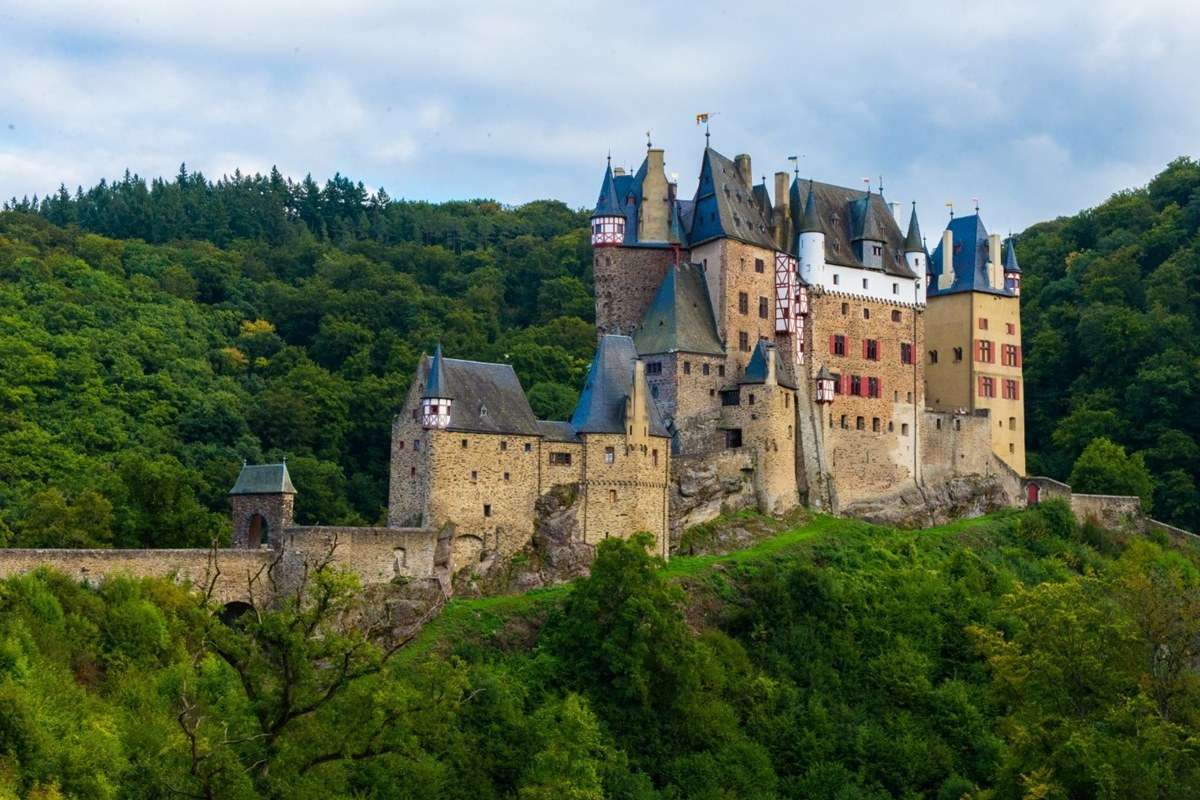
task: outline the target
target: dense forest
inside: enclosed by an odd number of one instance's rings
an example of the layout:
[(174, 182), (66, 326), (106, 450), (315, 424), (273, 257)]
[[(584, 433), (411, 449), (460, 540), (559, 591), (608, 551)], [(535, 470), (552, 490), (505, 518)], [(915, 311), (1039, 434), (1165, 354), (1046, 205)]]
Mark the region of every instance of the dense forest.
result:
[(1067, 480), (1080, 491), (1141, 494), (1156, 516), (1192, 530), (1200, 529), (1200, 243), (1200, 164), (1189, 158), (1176, 159), (1144, 188), (1120, 192), (1095, 208), (1031, 227), (1019, 237), (1017, 249), (1023, 272), (1022, 319), (1024, 327), (1026, 398), (1030, 471)]
[(561, 419), (571, 412), (594, 345), (586, 216), (549, 201), (511, 209), (486, 201), (439, 204), (392, 202), (337, 177), (321, 189), (260, 177), (210, 181), (182, 170), (176, 181), (146, 184), (135, 177), (70, 198), (65, 195), (0, 214), (0, 362), (4, 374), (0, 436), (0, 537), (14, 545), (204, 545), (214, 533), (227, 536), (226, 497), (242, 461), (286, 460), (298, 487), (297, 516), (303, 522), (362, 524), (384, 518), (390, 426), (419, 357), (441, 341), (449, 355), (513, 363), (539, 415)]
[[(389, 426), (418, 358), (440, 340), (452, 356), (513, 363), (539, 416), (562, 419), (572, 407), (595, 340), (586, 214), (546, 200), (511, 209), (486, 200), (437, 204), (397, 201), (338, 175), (324, 183), (236, 173), (215, 182), (182, 167), (175, 179), (146, 182), (135, 174), (88, 189), (8, 202), (0, 218), (0, 361), (4, 376), (0, 425), (0, 539), (12, 545), (185, 545), (227, 535), (225, 495), (242, 461), (287, 459), (297, 485), (299, 521), (350, 524), (379, 521), (384, 513)], [(1140, 494), (1156, 517), (1189, 528), (1200, 528), (1200, 343), (1200, 164), (1182, 157), (1142, 189), (1120, 192), (1093, 210), (1034, 226), (1017, 238), (1022, 269), (1029, 471), (1069, 481), (1081, 491)]]
[[(729, 559), (679, 558), (664, 570), (636, 541), (603, 541), (590, 577), (571, 586), (518, 597), (455, 602), (412, 644), (372, 637), (382, 602), (364, 602), (354, 581), (322, 569), (313, 575), (308, 602), (249, 612), (227, 625), (203, 599), (167, 582), (116, 580), (94, 590), (48, 572), (0, 581), (0, 798), (105, 800), (119, 798), (277, 798), (601, 800), (935, 799), (940, 800), (1183, 800), (1200, 796), (1200, 687), (1195, 670), (1200, 632), (1200, 574), (1195, 553), (1076, 526), (1067, 505), (1052, 501), (1035, 509), (916, 533), (821, 517)], [(348, 613), (366, 621), (350, 630), (336, 623)]]

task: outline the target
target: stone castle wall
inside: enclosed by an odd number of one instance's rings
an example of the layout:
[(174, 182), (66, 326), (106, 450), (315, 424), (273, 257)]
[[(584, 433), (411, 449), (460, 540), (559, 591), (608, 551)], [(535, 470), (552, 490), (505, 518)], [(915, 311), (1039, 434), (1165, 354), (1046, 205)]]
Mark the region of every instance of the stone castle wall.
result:
[(606, 538), (617, 537), (624, 538), (635, 532), (646, 531), (654, 534), (658, 553), (666, 558), (669, 524), (668, 519), (667, 490), (670, 473), (670, 450), (669, 439), (647, 436), (636, 430), (633, 435), (613, 434), (590, 434), (585, 437), (584, 449), (583, 514), (583, 539), (588, 544), (595, 544)]
[[(596, 304), (596, 325), (598, 334), (622, 333), (628, 335), (638, 326), (655, 295), (670, 264), (674, 263), (675, 255), (671, 248), (645, 248), (635, 247), (599, 247), (594, 251), (593, 270)], [(681, 257), (686, 258), (686, 250)]]

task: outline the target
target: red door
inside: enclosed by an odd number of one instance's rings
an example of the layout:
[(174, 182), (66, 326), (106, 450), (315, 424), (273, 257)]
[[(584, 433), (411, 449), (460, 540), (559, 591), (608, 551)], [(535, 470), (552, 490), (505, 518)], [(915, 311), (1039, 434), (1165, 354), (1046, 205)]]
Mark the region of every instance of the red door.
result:
[(1040, 490), (1038, 485), (1030, 482), (1027, 486), (1027, 505), (1034, 505), (1038, 503)]

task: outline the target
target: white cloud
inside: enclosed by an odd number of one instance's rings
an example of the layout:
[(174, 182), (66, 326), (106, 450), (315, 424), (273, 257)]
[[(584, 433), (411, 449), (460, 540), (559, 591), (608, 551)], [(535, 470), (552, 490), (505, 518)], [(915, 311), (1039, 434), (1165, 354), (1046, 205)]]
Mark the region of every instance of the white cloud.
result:
[(1019, 227), (1052, 214), (1072, 212), (1122, 187), (1104, 182), (1141, 183), (1200, 136), (1200, 113), (1186, 77), (1200, 69), (1200, 17), (1184, 1), (1010, 0), (949, 6), (934, 0), (883, 4), (861, 0), (828, 4), (607, 2), (599, 6), (559, 2), (307, 2), (211, 0), (204, 4), (87, 0), (7, 4), (0, 0), (0, 197), (37, 192), (132, 171), (170, 175), (183, 160), (210, 174), (280, 168), (290, 175), (342, 173), (402, 196), (432, 198), (490, 195), (511, 203), (555, 195), (576, 206), (592, 202), (607, 149), (618, 163), (637, 167), (648, 127), (689, 192), (704, 141), (692, 115), (713, 110), (713, 144), (728, 154), (750, 151), (759, 175), (789, 168), (785, 156), (802, 153), (804, 173), (856, 186), (859, 175), (884, 173), (892, 199), (917, 197), (931, 224), (947, 198), (985, 197), (985, 211)]

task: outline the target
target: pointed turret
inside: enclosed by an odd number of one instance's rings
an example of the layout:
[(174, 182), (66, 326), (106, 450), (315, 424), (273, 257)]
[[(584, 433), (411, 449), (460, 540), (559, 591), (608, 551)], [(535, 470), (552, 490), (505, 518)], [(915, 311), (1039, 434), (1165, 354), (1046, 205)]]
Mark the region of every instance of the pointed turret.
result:
[(905, 253), (918, 252), (924, 252), (924, 246), (922, 237), (920, 231), (915, 202), (913, 200), (911, 214), (905, 244)]
[(798, 238), (797, 265), (801, 279), (810, 284), (819, 284), (825, 265), (825, 232), (820, 220), (814, 193), (813, 183), (810, 179)]
[(435, 348), (424, 390), (421, 397), (422, 407), (422, 424), (425, 429), (444, 429), (449, 426), (452, 402), (443, 374), (444, 370), (442, 350), (440, 343)]
[(1020, 296), (1021, 270), (1018, 262), (1014, 244), (1014, 238), (1011, 234), (1007, 240), (1003, 260), (1004, 288), (1017, 296)]
[(819, 217), (817, 212), (813, 189), (813, 182), (810, 180), (806, 199), (804, 207), (804, 212), (800, 230), (800, 234), (807, 233), (824, 233), (824, 229), (821, 225)]
[(610, 158), (603, 179), (596, 207), (591, 218), (592, 231), (591, 242), (594, 247), (620, 245), (624, 242), (625, 224), (625, 211), (622, 206), (617, 191)]

